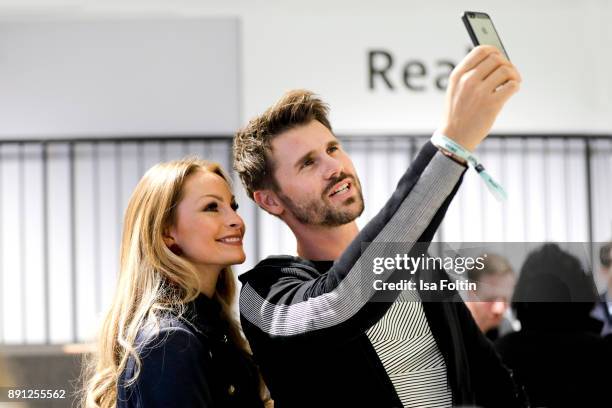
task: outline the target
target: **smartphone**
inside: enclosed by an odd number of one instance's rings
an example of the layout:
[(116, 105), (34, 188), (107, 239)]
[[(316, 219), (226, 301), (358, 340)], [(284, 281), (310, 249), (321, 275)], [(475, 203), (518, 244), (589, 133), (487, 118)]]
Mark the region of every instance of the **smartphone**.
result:
[(509, 57), (494, 26), (490, 17), (487, 13), (467, 11), (463, 13), (462, 18), (474, 46), (483, 45), (492, 45), (499, 49), (509, 61)]

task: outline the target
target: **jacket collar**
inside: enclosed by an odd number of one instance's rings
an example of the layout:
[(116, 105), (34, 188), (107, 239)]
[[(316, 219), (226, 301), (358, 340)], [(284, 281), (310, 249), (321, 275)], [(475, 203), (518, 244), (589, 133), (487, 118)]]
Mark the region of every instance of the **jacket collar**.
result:
[(227, 331), (227, 324), (222, 317), (221, 312), (222, 312), (221, 305), (214, 299), (212, 299), (203, 294), (199, 294), (197, 298), (187, 304), (184, 319), (204, 335), (208, 337), (223, 339)]

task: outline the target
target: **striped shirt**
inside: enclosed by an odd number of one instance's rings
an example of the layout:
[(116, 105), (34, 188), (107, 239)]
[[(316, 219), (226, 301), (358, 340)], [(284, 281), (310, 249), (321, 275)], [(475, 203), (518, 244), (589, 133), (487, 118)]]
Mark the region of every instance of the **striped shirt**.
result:
[(421, 408), (434, 407), (452, 407), (452, 394), (447, 382), (445, 362), (428, 325), (417, 291), (403, 291), (380, 321), (367, 331), (367, 335), (375, 349), (402, 403), (405, 408), (417, 407)]

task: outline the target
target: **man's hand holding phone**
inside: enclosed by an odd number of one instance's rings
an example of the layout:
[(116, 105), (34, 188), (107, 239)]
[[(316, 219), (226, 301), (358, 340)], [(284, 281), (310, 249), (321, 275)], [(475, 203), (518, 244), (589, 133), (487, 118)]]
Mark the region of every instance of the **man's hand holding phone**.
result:
[(447, 90), (443, 119), (439, 131), (472, 152), (488, 134), (497, 116), (507, 101), (519, 90), (522, 79), (517, 69), (502, 53), (498, 48), (488, 45), (481, 45), (473, 49), (457, 66), (451, 73)]

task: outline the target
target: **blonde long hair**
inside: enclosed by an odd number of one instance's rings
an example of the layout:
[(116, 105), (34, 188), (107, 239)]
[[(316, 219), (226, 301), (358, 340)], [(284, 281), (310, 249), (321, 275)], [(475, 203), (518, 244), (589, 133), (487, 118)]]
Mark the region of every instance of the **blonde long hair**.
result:
[[(158, 327), (162, 313), (172, 312), (180, 316), (185, 312), (185, 304), (195, 299), (199, 293), (199, 277), (193, 265), (185, 259), (173, 253), (163, 241), (163, 232), (175, 222), (175, 210), (182, 197), (182, 188), (187, 178), (196, 171), (210, 172), (219, 175), (230, 185), (230, 179), (217, 163), (191, 158), (157, 164), (148, 170), (136, 187), (131, 197), (125, 214), (120, 254), (120, 274), (114, 298), (101, 328), (97, 345), (97, 351), (85, 365), (84, 381), (80, 405), (89, 408), (109, 408), (115, 406), (117, 397), (117, 384), (130, 356), (136, 361), (135, 377), (128, 379), (128, 384), (134, 382), (139, 374), (141, 363), (134, 345), (137, 334), (144, 327)], [(242, 351), (249, 353), (248, 345), (243, 337), (231, 309), (236, 291), (235, 281), (230, 269), (226, 267), (219, 276), (214, 297), (221, 304), (222, 313), (230, 328), (229, 338)]]

